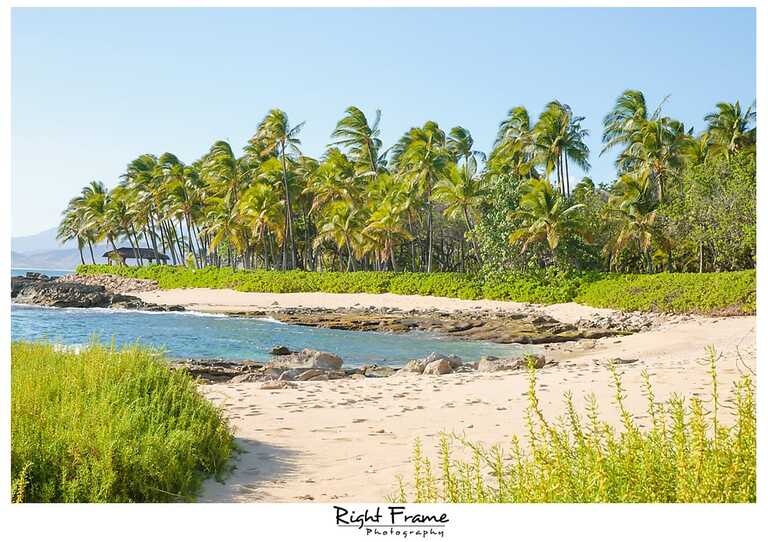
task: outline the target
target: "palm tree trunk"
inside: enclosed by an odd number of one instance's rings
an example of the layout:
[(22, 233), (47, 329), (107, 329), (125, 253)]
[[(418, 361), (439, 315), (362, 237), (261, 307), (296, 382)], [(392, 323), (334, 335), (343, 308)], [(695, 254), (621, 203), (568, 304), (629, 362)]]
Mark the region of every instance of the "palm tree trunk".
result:
[(83, 246), (82, 239), (79, 238), (77, 239), (79, 254), (82, 266), (86, 264), (85, 263), (83, 255)]
[(568, 161), (568, 157), (566, 153), (563, 154), (563, 159), (565, 167), (565, 178), (567, 190), (566, 196), (570, 196), (570, 191), (571, 193), (570, 186), (569, 170)]
[(432, 264), (433, 252), (432, 248), (433, 238), (433, 219), (431, 195), (431, 183), (429, 178), (427, 179), (426, 201), (428, 213), (427, 220), (428, 236), (427, 259), (427, 273), (432, 273)]
[(119, 266), (123, 266), (122, 265), (124, 261), (120, 258), (119, 259), (118, 254), (117, 247), (115, 246), (114, 239), (110, 236), (109, 235), (108, 240), (111, 246), (115, 253), (118, 263)]
[(188, 238), (188, 242), (190, 251), (192, 252), (195, 263), (196, 268), (200, 267), (197, 253), (194, 248), (192, 232), (191, 233), (190, 218), (188, 213), (185, 218), (187, 232)]
[(284, 270), (286, 268), (288, 260), (286, 252), (289, 247), (291, 251), (291, 269), (296, 268), (296, 250), (293, 235), (292, 213), (287, 175), (287, 170), (285, 158), (285, 143), (281, 143), (281, 162), (283, 174), (283, 184), (286, 204), (285, 211), (285, 215), (286, 233), (287, 237), (284, 242), (283, 263)]
[(466, 206), (463, 210), (467, 231), (471, 235), (469, 235), (478, 263), (478, 265), (482, 266), (482, 261), (480, 252), (473, 232), (472, 231), (472, 227), (469, 216)]
[(93, 264), (97, 263), (95, 261), (92, 244), (90, 239), (87, 239), (87, 241), (92, 261)]
[[(149, 226), (150, 238), (152, 242), (152, 247), (154, 251), (155, 257), (155, 264), (161, 264), (165, 263), (159, 258), (159, 254), (157, 246), (156, 234), (155, 229), (154, 219), (150, 211), (149, 216)], [(146, 231), (145, 234), (146, 237)]]
[(396, 260), (394, 252), (394, 244), (390, 238), (389, 243), (389, 250), (391, 263), (393, 272), (398, 272), (397, 267)]

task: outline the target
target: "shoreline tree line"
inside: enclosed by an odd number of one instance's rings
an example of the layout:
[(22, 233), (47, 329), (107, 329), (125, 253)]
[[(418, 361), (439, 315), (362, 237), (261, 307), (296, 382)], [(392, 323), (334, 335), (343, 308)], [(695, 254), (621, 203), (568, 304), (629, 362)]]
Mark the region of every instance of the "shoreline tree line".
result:
[(239, 155), (226, 141), (216, 141), (203, 157), (187, 165), (172, 153), (142, 155), (131, 161), (113, 190), (94, 180), (69, 202), (59, 227), (58, 239), (77, 241), (82, 263), (97, 261), (92, 246), (105, 241), (115, 250), (120, 243), (169, 255), (170, 264), (201, 268), (207, 266), (258, 269), (433, 271), (477, 272), (483, 269), (538, 270), (547, 268), (652, 273), (660, 271), (724, 271), (754, 268), (756, 239), (755, 107), (723, 102), (704, 117), (706, 128), (699, 133), (663, 113), (664, 101), (652, 110), (639, 90), (625, 90), (603, 120), (602, 153), (617, 151), (615, 180), (598, 184), (586, 176), (575, 182), (574, 168), (589, 173), (591, 156), (581, 118), (568, 105), (552, 100), (535, 121), (524, 107), (514, 107), (500, 124), (494, 146), (487, 155), (476, 149), (470, 131), (460, 126), (445, 130), (432, 120), (411, 129), (387, 149), (380, 138), (381, 111), (369, 118), (357, 107), (349, 107), (331, 134), (326, 153), (318, 159), (302, 154), (300, 135), (304, 122), (292, 126), (283, 110), (271, 109)]

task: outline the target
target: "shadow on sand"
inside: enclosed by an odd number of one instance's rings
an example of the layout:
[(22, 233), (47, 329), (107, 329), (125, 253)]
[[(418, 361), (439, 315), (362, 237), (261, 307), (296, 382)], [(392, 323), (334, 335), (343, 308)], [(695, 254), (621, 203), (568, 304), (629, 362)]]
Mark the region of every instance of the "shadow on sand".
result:
[(243, 438), (236, 438), (235, 441), (239, 451), (233, 455), (233, 471), (220, 482), (211, 477), (204, 482), (197, 502), (274, 502), (270, 497), (270, 489), (282, 485), (285, 478), (296, 471), (300, 453), (292, 449)]

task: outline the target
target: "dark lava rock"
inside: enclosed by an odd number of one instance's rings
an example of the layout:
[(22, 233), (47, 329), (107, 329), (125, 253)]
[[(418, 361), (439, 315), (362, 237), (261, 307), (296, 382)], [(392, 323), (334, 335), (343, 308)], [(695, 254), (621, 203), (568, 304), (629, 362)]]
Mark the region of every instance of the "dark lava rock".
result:
[(289, 355), (293, 353), (295, 353), (288, 348), (288, 347), (281, 345), (272, 348), (270, 352), (271, 355), (275, 355), (280, 356), (285, 355)]
[(16, 302), (21, 303), (53, 307), (102, 308), (112, 308), (135, 309), (164, 312), (169, 311), (185, 311), (184, 307), (178, 305), (166, 306), (146, 303), (137, 297), (108, 291), (104, 286), (65, 281), (54, 280), (44, 276), (32, 277), (11, 277), (11, 296)]

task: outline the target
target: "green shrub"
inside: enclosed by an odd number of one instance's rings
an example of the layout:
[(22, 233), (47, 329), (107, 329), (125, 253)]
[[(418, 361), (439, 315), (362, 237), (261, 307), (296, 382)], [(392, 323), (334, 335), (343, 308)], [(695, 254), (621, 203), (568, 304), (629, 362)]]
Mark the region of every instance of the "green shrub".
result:
[[(424, 456), (420, 441), (416, 442), (412, 463), (414, 468), (413, 481), (408, 486), (400, 479), (397, 501), (405, 502), (756, 502), (756, 417), (754, 387), (748, 376), (735, 385), (733, 405), (736, 421), (729, 427), (718, 420), (718, 395), (715, 367), (715, 352), (710, 350), (712, 397), (708, 405), (695, 397), (687, 401), (675, 396), (665, 403), (656, 403), (646, 371), (643, 376), (650, 430), (642, 431), (624, 405), (624, 390), (617, 372), (612, 368), (620, 421), (619, 432), (600, 419), (594, 395), (589, 396), (586, 419), (576, 413), (570, 393), (565, 396), (565, 414), (556, 422), (546, 419), (539, 408), (535, 370), (531, 369), (527, 414), (527, 446), (523, 447), (518, 437), (514, 436), (510, 454), (497, 445), (489, 449), (456, 436), (441, 435), (439, 458), (434, 463)], [(451, 443), (457, 441), (473, 456), (471, 461), (453, 460)]]
[(110, 274), (155, 280), (162, 289), (203, 287), (208, 288), (229, 288), (245, 292), (268, 292), (277, 293), (314, 291), (336, 293), (392, 293), (406, 295), (426, 295), (466, 299), (485, 299), (546, 304), (575, 301), (592, 306), (631, 310), (735, 314), (755, 313), (755, 271), (701, 274), (612, 275), (597, 272), (571, 273), (552, 271), (536, 273), (488, 273), (477, 275), (457, 273), (327, 272), (244, 270), (234, 271), (228, 268), (193, 269), (169, 266), (138, 267), (99, 265), (81, 265), (76, 272), (82, 274)]
[(233, 440), (227, 424), (219, 410), (200, 395), (192, 378), (183, 372), (169, 370), (155, 352), (136, 347), (120, 350), (93, 344), (79, 353), (59, 351), (49, 344), (14, 342), (11, 349), (11, 467), (12, 493), (15, 502), (147, 502), (192, 500), (205, 475), (222, 473), (233, 447)]
[(688, 313), (752, 314), (756, 310), (756, 277), (755, 270), (726, 273), (679, 273), (673, 274), (665, 273), (650, 275), (616, 275), (593, 282), (584, 286), (575, 298), (577, 302), (596, 307), (606, 307), (624, 310)]

